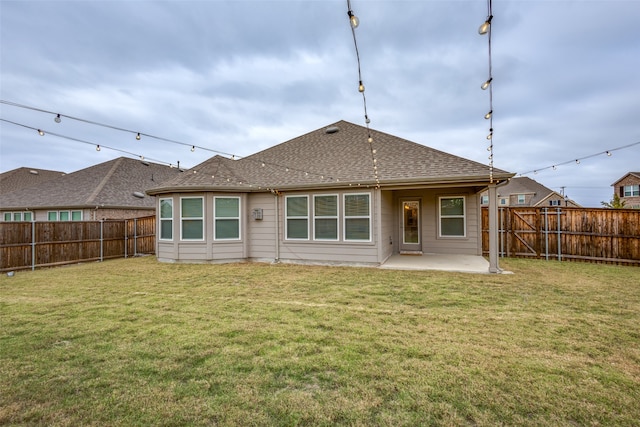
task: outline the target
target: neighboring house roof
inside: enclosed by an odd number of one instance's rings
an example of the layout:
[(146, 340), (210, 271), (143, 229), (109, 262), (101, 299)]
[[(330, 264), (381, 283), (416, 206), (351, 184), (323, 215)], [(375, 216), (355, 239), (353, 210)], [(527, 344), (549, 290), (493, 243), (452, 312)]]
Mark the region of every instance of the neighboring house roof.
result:
[(35, 186), (52, 179), (58, 178), (66, 173), (65, 172), (33, 168), (21, 167), (0, 174), (0, 194), (4, 194), (19, 190), (21, 189)]
[[(157, 186), (163, 182), (178, 175), (179, 171), (170, 167), (123, 157), (92, 166), (45, 182), (39, 185), (0, 195), (0, 208), (5, 209), (21, 209), (75, 207), (93, 207), (97, 206), (113, 208), (155, 208), (154, 198), (138, 196), (144, 196), (147, 189)], [(134, 193), (139, 193), (137, 197)]]
[(640, 172), (629, 172), (612, 184), (611, 185), (611, 186), (615, 186), (620, 182), (630, 176), (632, 176), (640, 180)]
[(535, 206), (555, 195), (560, 198), (564, 198), (562, 195), (532, 179), (527, 177), (515, 177), (510, 179), (509, 183), (499, 187), (498, 190), (498, 196), (501, 197), (520, 194), (531, 195), (531, 199), (528, 205)]
[[(489, 169), (487, 165), (439, 151), (398, 137), (344, 121), (339, 121), (247, 157), (237, 160), (215, 156), (161, 186), (151, 189), (148, 194), (157, 194), (173, 191), (198, 191), (214, 189), (232, 191), (264, 191), (268, 189), (283, 190), (289, 189), (343, 187), (362, 185), (396, 186), (401, 185), (434, 184), (489, 183)], [(514, 175), (499, 169), (493, 169), (494, 178), (501, 181)], [(373, 143), (368, 142), (369, 131), (373, 139)]]

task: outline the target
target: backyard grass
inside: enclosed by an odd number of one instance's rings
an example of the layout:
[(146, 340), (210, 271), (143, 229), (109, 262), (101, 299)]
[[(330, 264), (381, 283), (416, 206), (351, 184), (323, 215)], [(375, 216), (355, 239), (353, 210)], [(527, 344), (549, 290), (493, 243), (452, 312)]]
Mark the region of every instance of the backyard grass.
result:
[(411, 425), (638, 426), (640, 411), (640, 268), (524, 260), (503, 260), (500, 264), (514, 275), (488, 275), (266, 264), (205, 265), (163, 264), (149, 256), (0, 276), (0, 424), (69, 426), (310, 425), (396, 426)]

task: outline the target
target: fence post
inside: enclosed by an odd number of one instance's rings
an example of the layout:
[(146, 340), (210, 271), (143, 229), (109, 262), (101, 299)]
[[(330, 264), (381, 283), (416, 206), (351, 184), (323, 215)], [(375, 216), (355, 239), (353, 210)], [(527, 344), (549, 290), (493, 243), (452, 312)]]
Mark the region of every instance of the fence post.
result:
[(137, 256), (137, 218), (134, 218), (134, 257)]
[(557, 209), (556, 207), (557, 215), (557, 234), (558, 256), (558, 260), (561, 261), (562, 260), (561, 253), (561, 222), (561, 217), (562, 219), (561, 213), (561, 209), (559, 206)]
[(103, 235), (104, 221), (102, 220), (100, 220), (100, 260), (102, 263), (103, 259), (103, 249), (104, 240)]
[(128, 258), (128, 221), (126, 218), (124, 221), (124, 257), (125, 259)]
[(31, 248), (32, 264), (31, 268), (33, 272), (35, 270), (36, 256), (36, 252), (35, 231), (35, 221), (32, 221), (31, 226), (31, 241), (32, 239)]
[(548, 243), (549, 245), (548, 236), (548, 208), (544, 206), (544, 220), (545, 248), (545, 259), (549, 261), (549, 256)]

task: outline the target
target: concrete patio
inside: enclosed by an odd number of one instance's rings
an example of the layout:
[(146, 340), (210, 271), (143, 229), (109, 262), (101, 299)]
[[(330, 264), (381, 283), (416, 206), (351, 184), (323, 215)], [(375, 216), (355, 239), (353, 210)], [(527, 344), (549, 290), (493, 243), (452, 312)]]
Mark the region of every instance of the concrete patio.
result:
[(483, 256), (443, 254), (429, 254), (415, 255), (395, 254), (388, 258), (379, 268), (385, 269), (412, 270), (433, 270), (459, 272), (476, 273), (489, 274), (489, 263)]

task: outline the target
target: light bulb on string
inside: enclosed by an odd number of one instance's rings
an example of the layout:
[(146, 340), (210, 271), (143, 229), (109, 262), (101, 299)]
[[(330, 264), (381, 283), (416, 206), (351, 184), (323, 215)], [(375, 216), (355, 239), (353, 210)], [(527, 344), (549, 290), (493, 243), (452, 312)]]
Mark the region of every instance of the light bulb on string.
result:
[(578, 159), (575, 160), (576, 164), (580, 164), (580, 160)]
[(98, 151), (98, 153), (101, 149), (100, 145), (97, 145), (96, 147), (96, 151)]
[(481, 85), (481, 89), (484, 90), (486, 90), (490, 85), (492, 81), (492, 77), (491, 77)]
[(360, 93), (363, 93), (365, 90), (365, 88), (362, 81), (360, 79), (358, 89)]
[(192, 146), (191, 148), (191, 152), (194, 152), (195, 150), (195, 146)]
[(39, 129), (37, 131), (40, 136), (44, 136), (45, 134), (45, 132)]
[(355, 29), (356, 28), (359, 26), (359, 20), (356, 15), (355, 16), (351, 10), (348, 10), (348, 14), (351, 26)]
[(493, 111), (491, 110), (485, 114), (484, 118), (486, 119), (490, 119), (492, 116)]
[(555, 165), (553, 165), (552, 168), (553, 170), (557, 170), (557, 166)]
[(373, 143), (373, 139), (370, 135), (368, 138), (368, 142), (371, 143)]
[(478, 32), (481, 35), (487, 34), (490, 28), (491, 22), (493, 16), (490, 15), (484, 23), (479, 27)]
[(54, 121), (57, 123), (60, 123), (61, 121), (61, 115), (59, 114), (57, 114), (55, 118), (54, 117)]
[(612, 154), (610, 151), (606, 151), (606, 155), (610, 157)]
[(486, 138), (487, 140), (491, 140), (493, 135), (493, 128), (490, 128), (490, 132), (487, 136)]
[(136, 136), (136, 140), (139, 140), (137, 141), (141, 140), (141, 134), (138, 132)]

